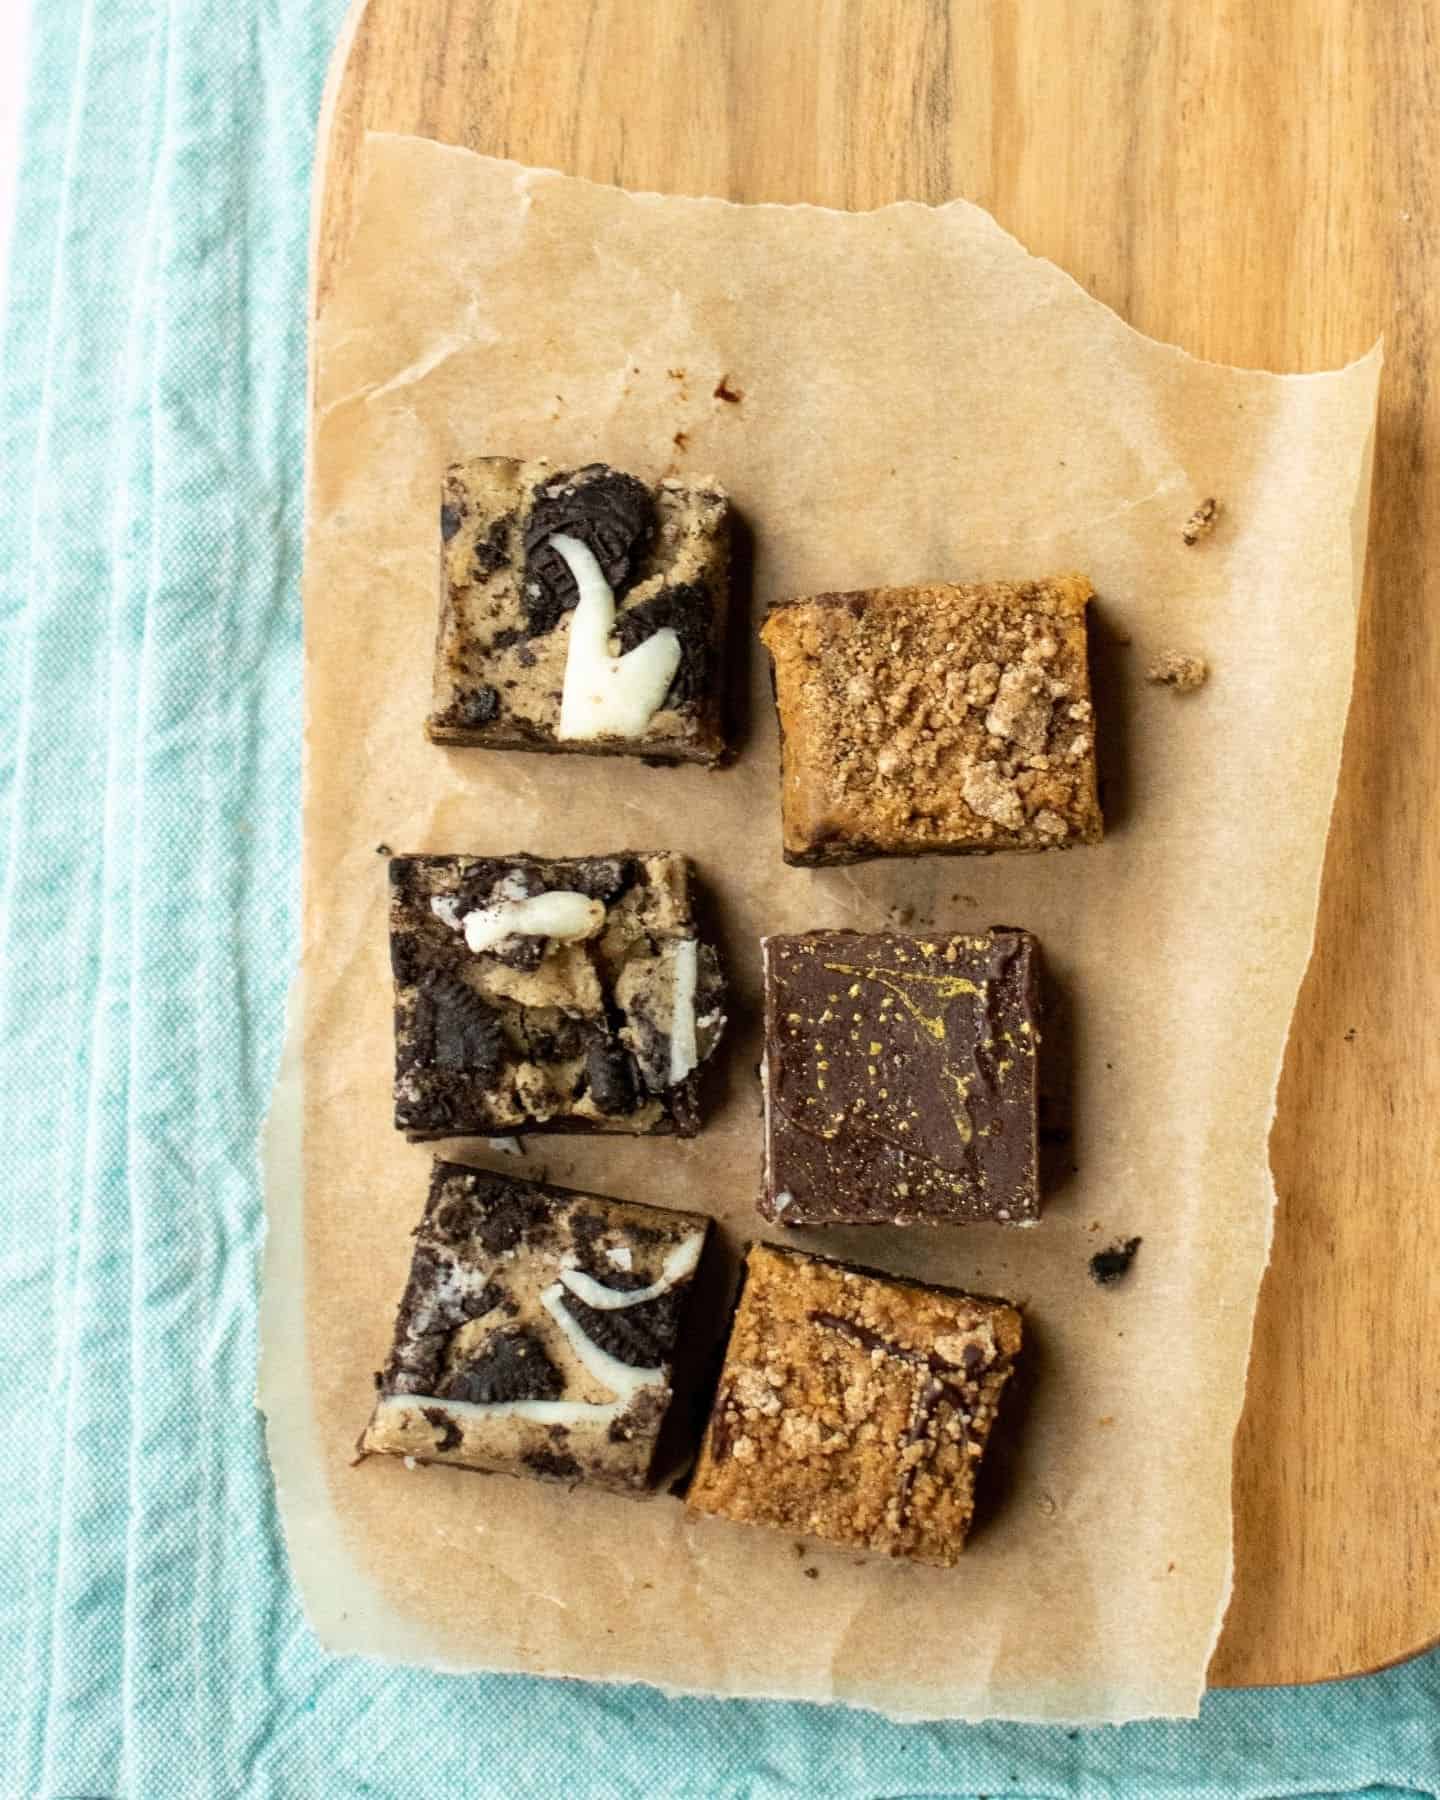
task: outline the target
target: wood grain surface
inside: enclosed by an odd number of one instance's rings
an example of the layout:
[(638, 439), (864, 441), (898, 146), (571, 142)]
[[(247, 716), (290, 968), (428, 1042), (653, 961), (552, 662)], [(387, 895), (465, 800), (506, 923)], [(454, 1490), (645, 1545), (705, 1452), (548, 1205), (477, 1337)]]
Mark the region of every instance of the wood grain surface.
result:
[(1386, 335), (1367, 589), (1341, 787), (1331, 833), (1316, 949), (1295, 1018), (1271, 1152), (1281, 1199), (1235, 1456), (1236, 1586), (1210, 1678), (1220, 1686), (1315, 1680), (1378, 1667), (1440, 1637), (1440, 1165), (1440, 817), (1440, 380), (1440, 283), (1436, 283), (1440, 9), (1425, 0), (887, 0), (360, 0), (338, 46), (320, 132), (314, 292), (321, 306), (348, 224), (357, 142), (364, 128), (410, 132), (629, 187), (852, 208), (967, 196), (1142, 330), (1209, 358), (1289, 372), (1341, 363)]

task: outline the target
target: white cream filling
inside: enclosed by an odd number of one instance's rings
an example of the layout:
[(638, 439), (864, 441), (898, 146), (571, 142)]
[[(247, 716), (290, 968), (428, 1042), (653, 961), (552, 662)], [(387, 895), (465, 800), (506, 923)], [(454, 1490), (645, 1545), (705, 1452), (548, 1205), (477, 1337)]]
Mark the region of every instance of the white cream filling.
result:
[(377, 1402), (375, 1420), (376, 1425), (401, 1425), (405, 1413), (428, 1408), (438, 1408), (461, 1424), (469, 1423), (479, 1428), (498, 1418), (512, 1417), (543, 1425), (562, 1425), (570, 1428), (602, 1424), (620, 1415), (629, 1403), (621, 1398), (605, 1403), (530, 1400), (506, 1402), (475, 1403), (418, 1394), (398, 1394), (382, 1395)]
[(430, 906), (432, 913), (452, 930), (459, 931), (463, 929), (463, 922), (459, 912), (460, 904), (458, 896), (452, 895), (436, 895), (431, 897)]
[(577, 584), (579, 601), (571, 616), (558, 731), (560, 739), (586, 740), (604, 736), (640, 738), (662, 704), (681, 661), (681, 645), (674, 630), (665, 626), (618, 658), (609, 651), (616, 613), (614, 594), (589, 546), (565, 534), (556, 534), (548, 540), (565, 562)]
[(641, 1289), (625, 1291), (606, 1286), (578, 1267), (561, 1269), (560, 1282), (587, 1306), (597, 1310), (618, 1310), (642, 1304), (660, 1296), (693, 1274), (698, 1263), (704, 1240), (704, 1232), (691, 1233), (674, 1247), (663, 1262), (660, 1274), (654, 1282)]
[(605, 915), (602, 902), (573, 891), (557, 890), (519, 899), (499, 900), (465, 915), (463, 925), (467, 946), (478, 955), (510, 938), (519, 936), (546, 937), (561, 941), (574, 941), (589, 938), (602, 928)]
[(674, 946), (672, 1013), (670, 1035), (670, 1081), (675, 1084), (685, 1079), (699, 1063), (695, 1006), (698, 975), (698, 945), (694, 939), (683, 939)]

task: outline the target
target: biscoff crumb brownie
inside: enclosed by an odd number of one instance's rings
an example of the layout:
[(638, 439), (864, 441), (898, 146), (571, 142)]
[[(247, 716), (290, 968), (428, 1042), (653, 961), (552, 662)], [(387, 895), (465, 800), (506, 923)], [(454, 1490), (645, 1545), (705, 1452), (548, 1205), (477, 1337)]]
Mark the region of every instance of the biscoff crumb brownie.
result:
[(1007, 1303), (880, 1275), (759, 1243), (751, 1248), (718, 1388), (687, 1502), (693, 1511), (816, 1537), (839, 1546), (949, 1567), (963, 1550), (974, 1511), (975, 1478), (1023, 1335), (1020, 1314)]
[(1094, 721), (1087, 662), (1086, 608), (1093, 590), (1081, 575), (1033, 581), (875, 589), (780, 602), (768, 615), (760, 633), (772, 659), (782, 742), (783, 854), (793, 864), (835, 864), (887, 856), (1059, 848), (1099, 841), (1103, 827), (1097, 792)]

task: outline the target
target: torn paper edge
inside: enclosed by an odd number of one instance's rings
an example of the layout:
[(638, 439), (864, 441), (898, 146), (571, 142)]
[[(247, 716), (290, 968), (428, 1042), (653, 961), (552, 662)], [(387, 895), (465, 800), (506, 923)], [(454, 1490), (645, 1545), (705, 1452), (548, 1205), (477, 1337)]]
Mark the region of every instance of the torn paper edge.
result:
[[(1205, 1662), (1207, 1671), (1213, 1663), (1234, 1589), (1235, 1567), (1234, 1487), (1233, 1472), (1234, 1451), (1248, 1402), (1249, 1378), (1260, 1299), (1273, 1254), (1279, 1197), (1269, 1159), (1269, 1149), (1278, 1115), (1279, 1089), (1295, 1028), (1296, 1012), (1315, 954), (1321, 901), (1338, 797), (1345, 766), (1345, 751), (1354, 696), (1356, 658), (1352, 656), (1345, 706), (1346, 716), (1335, 773), (1325, 842), (1309, 897), (1309, 936), (1305, 960), (1292, 1001), (1288, 1028), (1271, 1085), (1267, 1139), (1267, 1187), (1269, 1196), (1263, 1257), (1257, 1279), (1247, 1342), (1245, 1387), (1231, 1440), (1232, 1480), (1231, 1528), (1228, 1536), (1226, 1573), (1216, 1611)], [(1374, 361), (1374, 394), (1371, 423), (1364, 450), (1351, 519), (1352, 592), (1355, 622), (1357, 630), (1366, 570), (1380, 379), (1384, 360), (1383, 334), (1355, 364)]]
[[(1345, 374), (1374, 359), (1378, 366), (1383, 360), (1383, 333), (1361, 354), (1338, 366), (1285, 373), (1201, 357), (1176, 344), (1141, 331), (1083, 285), (1062, 266), (1034, 252), (983, 207), (961, 196), (938, 204), (906, 199), (867, 209), (837, 208), (808, 202), (734, 201), (714, 196), (626, 188), (549, 167), (536, 167), (420, 135), (367, 129), (362, 132), (362, 145), (404, 142), (424, 144), (445, 155), (490, 165), (510, 172), (516, 192), (522, 194), (553, 182), (573, 183), (642, 205), (680, 203), (700, 209), (786, 214), (802, 213), (844, 221), (888, 215), (952, 213), (970, 218), (988, 234), (995, 233), (1031, 264), (1038, 265), (1081, 299), (1103, 321), (1133, 341), (1197, 369), (1287, 383), (1316, 381)], [(357, 215), (370, 173), (362, 159), (355, 190)], [(351, 249), (348, 241), (337, 254), (334, 284), (337, 288)]]

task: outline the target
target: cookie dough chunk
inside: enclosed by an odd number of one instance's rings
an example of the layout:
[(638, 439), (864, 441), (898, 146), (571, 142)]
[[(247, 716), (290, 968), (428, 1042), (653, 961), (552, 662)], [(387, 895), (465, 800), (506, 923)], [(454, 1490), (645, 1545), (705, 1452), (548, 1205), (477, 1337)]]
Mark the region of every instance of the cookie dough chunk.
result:
[(784, 858), (795, 865), (847, 863), (883, 856), (1049, 849), (1099, 841), (1103, 830), (1096, 785), (1095, 740), (1087, 660), (1086, 608), (1093, 591), (1085, 578), (1073, 575), (1017, 584), (933, 585), (826, 595), (780, 603), (767, 616), (760, 636), (771, 654), (782, 741), (782, 815)]
[(390, 925), (396, 1025), (395, 1123), (415, 1139), (562, 1130), (693, 1135), (700, 1125), (698, 1068), (714, 1049), (724, 1027), (724, 987), (716, 950), (699, 939), (692, 909), (690, 865), (681, 855), (629, 853), (558, 861), (532, 857), (402, 856), (390, 861)]
[(983, 935), (912, 935), (839, 931), (768, 937), (763, 941), (765, 1029), (763, 1068), (765, 1163), (762, 1215), (788, 1226), (823, 1224), (950, 1224), (989, 1220), (1031, 1225), (1040, 1215), (1037, 1143), (1038, 944), (1028, 932), (999, 927)]
[(671, 1393), (671, 1366), (682, 1334), (689, 1291), (710, 1231), (709, 1219), (511, 1178), (437, 1161), (389, 1356), (360, 1450), (631, 1492), (646, 1488)]
[(803, 1254), (758, 1244), (752, 1247), (713, 1408), (687, 1501), (698, 1512), (812, 1536), (839, 1545), (949, 1567), (962, 1552), (973, 1513), (975, 1477), (1022, 1337), (1021, 1315), (1008, 1304), (890, 1278)]
[(546, 462), (490, 457), (454, 464), (447, 472), (440, 514), (443, 572), (430, 737), (438, 743), (518, 749), (632, 753), (715, 765), (726, 753), (722, 716), (722, 643), (728, 606), (729, 508), (725, 493), (710, 479), (671, 477), (654, 486), (600, 463), (558, 472)]

